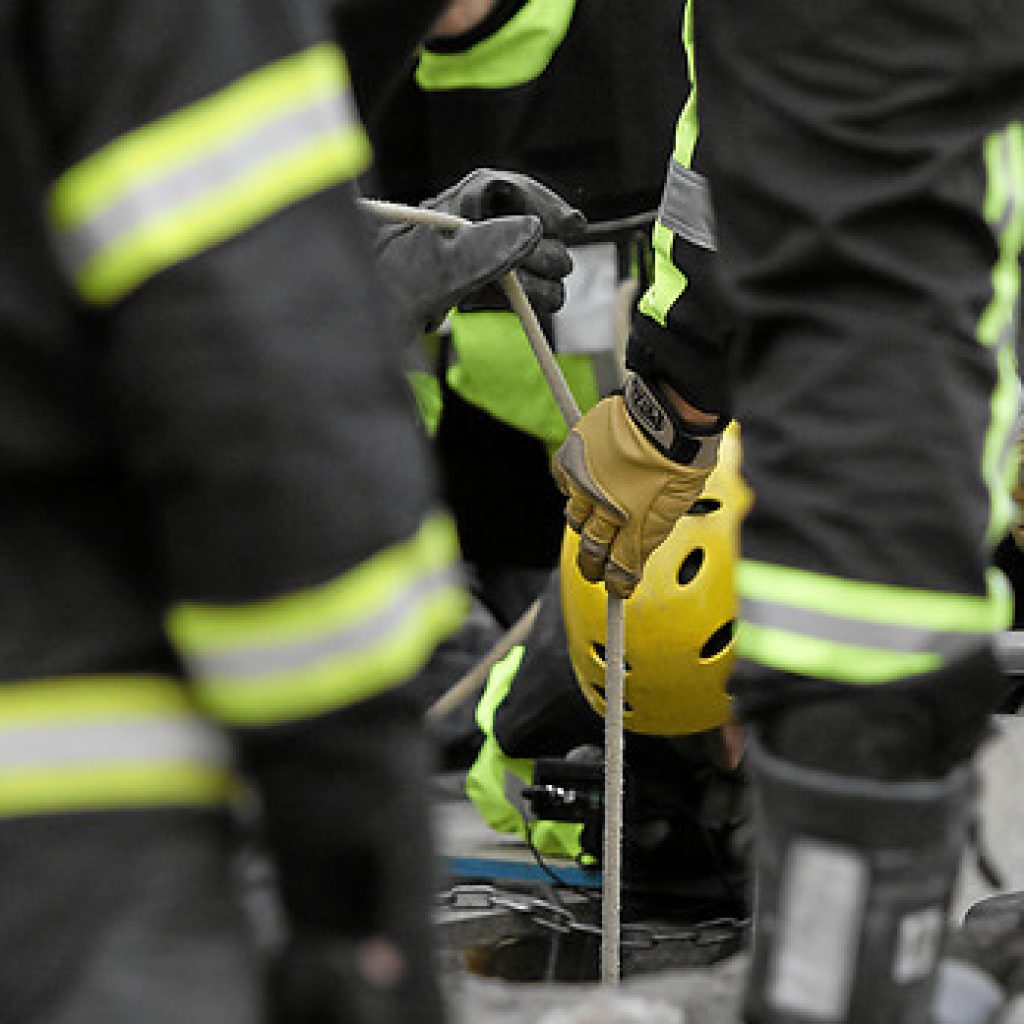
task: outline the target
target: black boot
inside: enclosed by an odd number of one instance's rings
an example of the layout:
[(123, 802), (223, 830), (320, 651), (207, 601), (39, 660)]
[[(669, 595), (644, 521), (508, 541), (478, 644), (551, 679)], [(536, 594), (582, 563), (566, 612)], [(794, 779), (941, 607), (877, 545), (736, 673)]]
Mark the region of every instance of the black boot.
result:
[(991, 1024), (1002, 1019), (1001, 1015), (1009, 1000), (1024, 991), (1024, 892), (1011, 892), (981, 900), (970, 908), (961, 927), (952, 933), (941, 965), (933, 1024)]
[(939, 778), (908, 781), (877, 781), (800, 766), (768, 752), (755, 735), (747, 748), (753, 786), (756, 824), (753, 950), (743, 1020), (756, 1024), (929, 1024), (933, 1004), (937, 960), (946, 934), (949, 897), (966, 840), (968, 808), (973, 789), (973, 771), (966, 764)]

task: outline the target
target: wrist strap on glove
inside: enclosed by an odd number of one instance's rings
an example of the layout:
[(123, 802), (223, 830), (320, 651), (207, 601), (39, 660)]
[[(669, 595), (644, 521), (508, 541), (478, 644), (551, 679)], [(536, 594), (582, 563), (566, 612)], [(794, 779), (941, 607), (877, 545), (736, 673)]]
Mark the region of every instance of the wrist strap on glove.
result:
[(661, 394), (658, 388), (634, 372), (628, 374), (623, 393), (625, 404), (631, 418), (648, 440), (666, 457), (682, 465), (704, 466), (715, 464), (722, 426), (716, 423), (703, 436), (700, 430), (685, 422), (677, 411)]

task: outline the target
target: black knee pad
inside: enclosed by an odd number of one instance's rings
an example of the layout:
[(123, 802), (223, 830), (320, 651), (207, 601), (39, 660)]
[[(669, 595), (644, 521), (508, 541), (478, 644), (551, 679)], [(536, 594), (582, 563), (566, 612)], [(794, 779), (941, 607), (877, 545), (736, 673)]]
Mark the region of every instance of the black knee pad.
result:
[(863, 685), (841, 684), (776, 673), (746, 663), (737, 675), (733, 687), (742, 717), (757, 728), (765, 748), (795, 764), (846, 775), (885, 780), (939, 777), (970, 758), (989, 730), (990, 717), (1007, 691), (1007, 683), (988, 648), (936, 671), (884, 684)]

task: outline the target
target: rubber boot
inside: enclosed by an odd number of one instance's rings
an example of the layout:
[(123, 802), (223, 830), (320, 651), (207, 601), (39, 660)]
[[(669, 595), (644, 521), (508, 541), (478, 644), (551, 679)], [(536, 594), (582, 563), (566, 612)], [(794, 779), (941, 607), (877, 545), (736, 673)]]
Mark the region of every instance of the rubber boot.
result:
[(748, 748), (755, 814), (755, 882), (752, 956), (744, 1007), (744, 1021), (757, 1024), (930, 1024), (938, 960), (947, 928), (949, 898), (967, 836), (967, 813), (974, 787), (971, 766), (962, 765), (941, 778), (883, 782), (801, 767), (768, 752), (754, 735)]
[(1024, 892), (1009, 892), (981, 900), (970, 908), (961, 927), (951, 935), (941, 966), (933, 1024), (991, 1024), (1002, 1019), (1008, 1003), (1024, 991)]

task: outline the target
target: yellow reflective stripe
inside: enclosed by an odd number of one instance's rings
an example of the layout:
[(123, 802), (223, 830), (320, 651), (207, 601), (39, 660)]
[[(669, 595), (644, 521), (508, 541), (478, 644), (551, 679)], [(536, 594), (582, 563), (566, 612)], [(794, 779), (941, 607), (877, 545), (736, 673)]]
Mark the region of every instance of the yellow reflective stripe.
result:
[(737, 587), (741, 598), (788, 606), (847, 619), (911, 627), (922, 627), (937, 631), (992, 632), (1005, 627), (1009, 602), (1008, 586), (1001, 574), (993, 571), (988, 574), (989, 595), (984, 597), (953, 594), (844, 579), (792, 568), (742, 559), (737, 571)]
[(484, 692), (475, 710), (475, 719), (482, 732), (487, 736), (492, 736), (494, 715), (498, 706), (506, 697), (525, 653), (525, 645), (516, 645), (501, 659), (495, 664), (488, 675)]
[(686, 55), (690, 86), (690, 91), (680, 117), (677, 123), (674, 143), (673, 160), (690, 167), (699, 134), (699, 127), (697, 115), (697, 83), (692, 5), (687, 4), (683, 24), (683, 43)]
[(576, 0), (530, 0), (509, 21), (490, 37), (463, 51), (452, 53), (443, 53), (425, 50), (421, 54), (416, 71), (416, 83), (426, 91), (440, 91), (461, 89), (499, 89), (513, 87), (535, 79), (544, 71), (567, 32), (576, 6)]
[(764, 665), (797, 674), (852, 683), (878, 683), (933, 670), (984, 645), (994, 632), (1008, 626), (1013, 606), (1008, 585), (998, 570), (989, 573), (989, 597), (956, 595), (847, 580), (746, 560), (738, 568), (738, 587), (741, 597), (741, 621), (737, 642), (739, 655)]
[(419, 370), (408, 370), (407, 376), (424, 428), (429, 435), (433, 436), (437, 431), (443, 410), (443, 397), (440, 383), (434, 374)]
[(454, 527), (447, 515), (430, 516), (414, 537), (383, 550), (337, 580), (309, 590), (250, 605), (224, 607), (189, 604), (177, 606), (168, 616), (167, 630), (197, 682), (203, 704), (225, 721), (239, 725), (258, 725), (316, 714), (347, 705), (404, 681), (423, 664), (438, 641), (457, 627), (465, 612), (465, 598), (454, 573), (459, 552)]
[[(670, 309), (684, 293), (689, 281), (672, 259), (673, 232), (659, 221), (653, 228), (654, 270), (653, 281), (639, 301), (638, 310), (663, 327), (667, 327), (667, 320)], [(691, 89), (676, 126), (674, 149), (670, 165), (675, 164), (690, 168), (699, 133), (697, 114), (697, 84), (694, 55), (692, 4), (687, 4), (684, 17), (683, 37), (689, 70)], [(672, 176), (668, 175), (666, 189)]]
[(353, 106), (343, 55), (332, 44), (322, 44), (252, 72), (211, 96), (116, 139), (64, 173), (53, 186), (49, 199), (49, 217), (59, 251), (79, 292), (88, 301), (102, 305), (117, 300), (154, 274), (240, 232), (282, 207), (361, 172), (369, 162), (370, 148)]
[(237, 785), (231, 770), (232, 753), (223, 732), (199, 715), (182, 682), (158, 676), (84, 676), (25, 680), (0, 684), (0, 816), (160, 806), (209, 806), (224, 803)]
[(672, 260), (672, 244), (675, 237), (666, 226), (659, 222), (654, 225), (652, 236), (654, 255), (654, 275), (652, 283), (639, 300), (639, 311), (663, 327), (667, 327), (668, 311), (683, 294), (688, 286), (688, 279)]
[(985, 142), (984, 155), (987, 175), (984, 214), (998, 237), (999, 253), (992, 271), (992, 297), (982, 314), (977, 329), (979, 341), (985, 346), (995, 348), (998, 376), (991, 403), (991, 419), (983, 450), (982, 471), (990, 496), (990, 512), (986, 535), (989, 545), (995, 545), (1006, 533), (1017, 515), (1010, 491), (1018, 469), (1014, 458), (1013, 443), (1020, 396), (1015, 340), (1020, 292), (1020, 255), (1024, 241), (1024, 127), (1014, 123), (1003, 131), (990, 135)]
[(77, 765), (62, 769), (41, 770), (14, 775), (0, 773), (0, 815), (9, 817), (36, 814), (178, 806), (183, 807), (217, 806), (226, 802), (237, 784), (229, 771), (204, 766), (173, 762), (158, 764), (146, 761), (93, 767)]
[[(447, 370), (447, 384), (467, 401), (485, 410), (494, 417), (549, 444), (561, 444), (567, 433), (566, 425), (518, 319), (513, 313), (502, 311), (463, 312), (455, 309), (449, 317), (455, 361)], [(592, 360), (586, 355), (563, 354), (556, 357), (568, 385), (579, 407), (586, 412), (600, 398)]]
[(0, 684), (0, 730), (50, 721), (63, 721), (72, 717), (76, 722), (105, 718), (130, 718), (180, 714), (194, 710), (194, 704), (180, 682), (162, 676), (148, 675), (127, 676), (86, 676), (43, 678)]
[(768, 667), (816, 678), (849, 683), (881, 683), (935, 670), (943, 664), (942, 656), (929, 652), (895, 652), (839, 643), (815, 637), (805, 636), (741, 621), (737, 633), (737, 650), (741, 656)]
[(991, 423), (985, 439), (982, 460), (982, 473), (987, 485), (990, 498), (989, 521), (986, 530), (986, 541), (992, 548), (1005, 536), (1017, 518), (1017, 511), (1012, 492), (1019, 468), (1014, 444), (1018, 413), (1021, 401), (1021, 389), (1014, 342), (1000, 346), (997, 357), (998, 381), (991, 400)]

